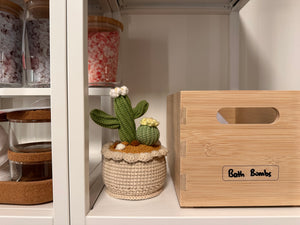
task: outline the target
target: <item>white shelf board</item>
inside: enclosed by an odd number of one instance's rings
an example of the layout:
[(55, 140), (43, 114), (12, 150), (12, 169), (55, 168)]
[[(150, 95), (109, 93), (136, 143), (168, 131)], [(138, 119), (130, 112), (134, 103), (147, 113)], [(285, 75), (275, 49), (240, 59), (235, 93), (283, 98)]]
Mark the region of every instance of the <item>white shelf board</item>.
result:
[(49, 88), (0, 88), (0, 95), (1, 97), (8, 96), (6, 97), (15, 96), (50, 96), (51, 92), (51, 89)]
[(86, 218), (86, 225), (111, 224), (125, 225), (126, 224), (136, 225), (141, 224), (148, 225), (153, 224), (166, 225), (170, 224), (175, 225), (183, 224), (188, 225), (197, 225), (201, 224), (210, 225), (241, 225), (255, 224), (266, 225), (280, 225), (284, 224), (295, 225), (300, 225), (300, 207), (277, 207), (227, 208), (180, 208), (178, 203), (173, 184), (172, 179), (168, 176), (167, 184), (164, 191), (159, 196), (152, 199), (141, 201), (134, 201), (118, 200), (111, 197), (104, 190), (99, 197), (93, 209), (88, 214)]
[[(183, 13), (192, 14), (196, 13), (213, 14), (229, 14), (235, 8), (239, 10), (250, 0), (184, 0), (186, 1), (178, 0), (122, 0), (118, 2), (120, 3), (121, 13), (126, 14), (135, 14), (168, 13)], [(240, 7), (234, 7), (238, 5)]]
[(53, 203), (45, 203), (47, 204), (33, 205), (14, 205), (0, 204), (0, 224), (7, 225), (52, 225), (53, 223)]

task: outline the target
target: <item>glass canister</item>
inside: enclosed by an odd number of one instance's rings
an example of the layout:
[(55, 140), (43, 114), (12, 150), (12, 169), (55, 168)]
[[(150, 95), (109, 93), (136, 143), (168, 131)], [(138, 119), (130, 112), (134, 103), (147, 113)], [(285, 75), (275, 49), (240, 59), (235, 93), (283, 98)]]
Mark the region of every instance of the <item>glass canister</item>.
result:
[(8, 126), (8, 122), (6, 118), (6, 114), (0, 114), (0, 181), (9, 181), (11, 180), (9, 166), (8, 158), (7, 154), (8, 150), (8, 145), (9, 141), (7, 132)]
[(46, 152), (32, 153), (19, 153), (9, 150), (8, 155), (10, 170), (10, 177), (12, 181), (38, 181), (52, 178), (52, 168), (51, 151)]
[(120, 62), (119, 58), (120, 44), (120, 32), (123, 31), (123, 24), (117, 20), (111, 18), (100, 16), (89, 16), (88, 19), (88, 72), (89, 86), (114, 86), (120, 83)]
[(0, 0), (0, 87), (8, 87), (21, 86), (22, 82), (22, 59), (21, 55), (22, 49), (22, 23), (21, 16), (23, 12), (22, 8), (18, 5), (8, 0)]
[(9, 149), (15, 152), (29, 153), (36, 152), (42, 152), (51, 151), (51, 113), (49, 108), (44, 110), (36, 110), (20, 111), (12, 112), (7, 114), (7, 118), (9, 122)]
[(14, 181), (35, 181), (49, 179), (52, 177), (51, 148), (51, 113), (49, 108), (44, 110), (33, 110), (12, 112), (7, 114), (7, 118), (9, 122), (9, 147), (8, 156), (10, 164), (10, 169), (11, 179)]
[(23, 66), (25, 78), (25, 86), (30, 87), (50, 87), (50, 48), (49, 25), (49, 0), (25, 0), (25, 12), (23, 30), (24, 28), (23, 37), (23, 48), (22, 52), (23, 56)]

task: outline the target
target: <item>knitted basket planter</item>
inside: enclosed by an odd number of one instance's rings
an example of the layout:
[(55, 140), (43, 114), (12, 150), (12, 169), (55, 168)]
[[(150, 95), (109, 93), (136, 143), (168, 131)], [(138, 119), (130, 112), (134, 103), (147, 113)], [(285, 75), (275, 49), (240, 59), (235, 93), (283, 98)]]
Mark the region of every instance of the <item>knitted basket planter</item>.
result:
[(102, 149), (103, 159), (103, 175), (104, 183), (106, 186), (108, 194), (118, 199), (135, 200), (141, 200), (154, 197), (160, 194), (164, 186), (166, 178), (166, 162), (165, 157), (167, 154), (167, 148), (161, 147), (160, 149), (145, 153), (128, 153), (117, 151), (111, 151), (109, 147), (113, 143), (109, 143), (104, 145)]

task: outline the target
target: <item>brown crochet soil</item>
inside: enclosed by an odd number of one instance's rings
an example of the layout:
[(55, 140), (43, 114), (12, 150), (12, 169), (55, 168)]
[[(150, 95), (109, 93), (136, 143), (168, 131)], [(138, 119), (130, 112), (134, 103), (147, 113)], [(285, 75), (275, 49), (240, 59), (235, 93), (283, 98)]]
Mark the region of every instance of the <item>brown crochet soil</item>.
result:
[(132, 153), (144, 153), (153, 151), (158, 150), (161, 148), (161, 145), (148, 146), (148, 145), (141, 144), (134, 146), (130, 144), (123, 142), (121, 143), (124, 144), (126, 146), (125, 149), (121, 150), (116, 150), (115, 147), (116, 145), (120, 143), (121, 142), (115, 142), (114, 144), (110, 146), (110, 150), (113, 151), (119, 152)]

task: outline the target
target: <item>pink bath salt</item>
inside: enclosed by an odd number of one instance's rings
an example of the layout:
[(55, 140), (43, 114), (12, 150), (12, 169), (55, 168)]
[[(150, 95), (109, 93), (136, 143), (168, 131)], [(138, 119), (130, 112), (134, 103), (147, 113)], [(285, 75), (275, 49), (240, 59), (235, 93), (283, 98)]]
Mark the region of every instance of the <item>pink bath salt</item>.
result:
[(88, 37), (88, 63), (89, 85), (99, 85), (107, 83), (112, 83), (117, 81), (116, 79), (118, 66), (119, 48), (120, 41), (120, 37), (119, 32), (115, 31), (109, 32), (103, 32), (100, 31), (96, 32), (89, 32)]
[(20, 84), (22, 80), (21, 54), (22, 32), (21, 33), (22, 24), (21, 20), (15, 16), (5, 12), (0, 12), (0, 85), (9, 85)]
[(30, 60), (25, 67), (29, 73), (33, 73), (32, 80), (26, 81), (32, 85), (40, 85), (38, 84), (46, 85), (50, 85), (50, 50), (49, 27), (49, 19), (40, 19), (36, 20), (27, 21), (26, 25), (28, 37)]

